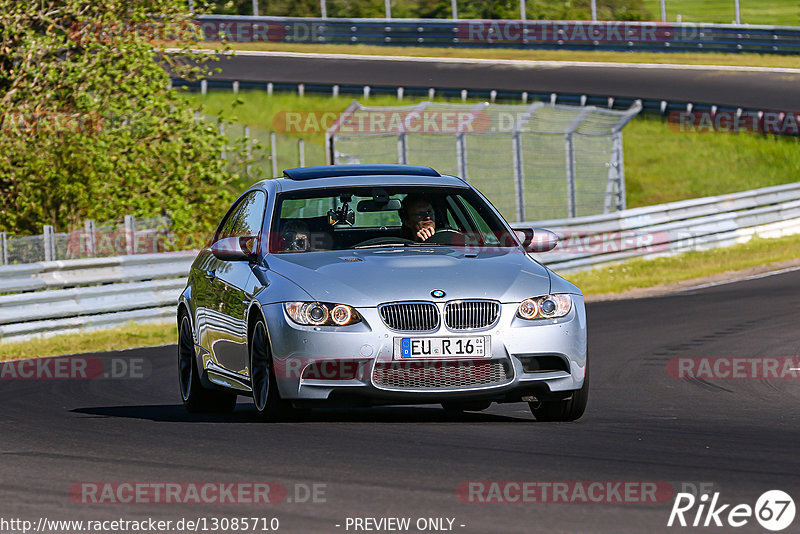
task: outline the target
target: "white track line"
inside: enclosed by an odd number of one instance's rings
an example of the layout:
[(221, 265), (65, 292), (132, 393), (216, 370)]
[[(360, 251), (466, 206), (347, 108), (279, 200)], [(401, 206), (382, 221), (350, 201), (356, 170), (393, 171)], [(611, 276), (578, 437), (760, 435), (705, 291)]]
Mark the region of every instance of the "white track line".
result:
[(697, 290), (739, 282), (753, 280), (800, 270), (800, 266), (796, 266), (778, 270), (737, 278), (715, 282), (713, 282), (676, 290), (675, 292), (683, 292)]
[[(257, 51), (237, 50), (225, 52), (225, 55), (230, 55), (254, 57), (274, 57), (328, 59), (340, 59), (370, 61), (396, 61), (426, 63), (466, 64), (483, 65), (502, 65), (529, 68), (597, 67), (605, 68), (679, 70), (748, 72), (760, 72), (794, 74), (800, 74), (800, 68), (788, 68), (745, 66), (717, 65), (666, 64), (610, 62), (567, 61), (523, 60), (469, 58), (393, 56), (351, 54), (313, 53), (269, 51)], [(220, 51), (207, 49), (197, 49), (192, 52), (198, 52), (214, 54)], [(176, 53), (180, 49), (168, 48), (166, 53)]]

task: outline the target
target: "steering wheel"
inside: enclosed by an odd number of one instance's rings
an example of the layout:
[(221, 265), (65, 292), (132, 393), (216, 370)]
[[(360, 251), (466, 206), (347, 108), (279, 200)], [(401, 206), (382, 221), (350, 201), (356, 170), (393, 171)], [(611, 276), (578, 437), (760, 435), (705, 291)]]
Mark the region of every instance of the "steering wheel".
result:
[(352, 248), (355, 248), (376, 245), (395, 243), (395, 244), (402, 245), (408, 243), (414, 243), (414, 241), (400, 237), (386, 236), (388, 237), (379, 237), (366, 240), (357, 244)]
[(464, 232), (448, 228), (444, 228), (436, 231), (432, 236), (422, 243), (429, 243), (445, 245), (452, 245), (458, 235), (459, 236), (463, 237), (462, 244), (465, 240), (466, 236)]

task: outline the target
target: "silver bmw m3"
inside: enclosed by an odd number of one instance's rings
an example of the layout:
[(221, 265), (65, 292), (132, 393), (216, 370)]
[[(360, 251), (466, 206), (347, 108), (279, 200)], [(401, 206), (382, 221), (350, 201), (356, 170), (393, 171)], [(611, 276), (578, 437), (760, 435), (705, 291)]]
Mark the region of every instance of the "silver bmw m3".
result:
[(584, 412), (588, 395), (585, 309), (581, 290), (533, 259), (527, 252), (544, 252), (556, 247), (558, 236), (544, 229), (514, 231), (484, 196), (459, 177), (443, 175), (428, 167), (405, 165), (337, 165), (286, 170), (283, 178), (262, 181), (249, 188), (226, 213), (208, 247), (198, 254), (178, 303), (179, 346), (178, 351), (179, 386), (184, 404), (189, 411), (232, 411), (239, 395), (252, 397), (257, 413), (266, 420), (280, 419), (298, 408), (437, 403), (449, 410), (484, 410), (493, 403), (527, 402), (537, 420), (566, 421), (578, 419)]

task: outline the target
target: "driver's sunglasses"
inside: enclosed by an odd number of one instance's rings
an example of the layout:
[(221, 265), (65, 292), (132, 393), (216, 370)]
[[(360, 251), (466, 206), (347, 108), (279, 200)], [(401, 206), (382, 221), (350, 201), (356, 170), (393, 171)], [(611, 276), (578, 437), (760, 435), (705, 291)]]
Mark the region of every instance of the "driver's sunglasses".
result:
[(415, 218), (422, 220), (423, 219), (432, 219), (434, 215), (434, 211), (432, 209), (430, 210), (423, 210), (417, 211), (412, 214)]

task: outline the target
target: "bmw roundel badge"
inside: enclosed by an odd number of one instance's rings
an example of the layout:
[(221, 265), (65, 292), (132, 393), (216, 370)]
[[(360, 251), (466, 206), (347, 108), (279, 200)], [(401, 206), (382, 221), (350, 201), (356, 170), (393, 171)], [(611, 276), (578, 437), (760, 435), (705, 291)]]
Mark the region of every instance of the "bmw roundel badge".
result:
[(445, 291), (438, 289), (436, 289), (431, 291), (431, 295), (436, 298), (441, 298), (445, 296)]

